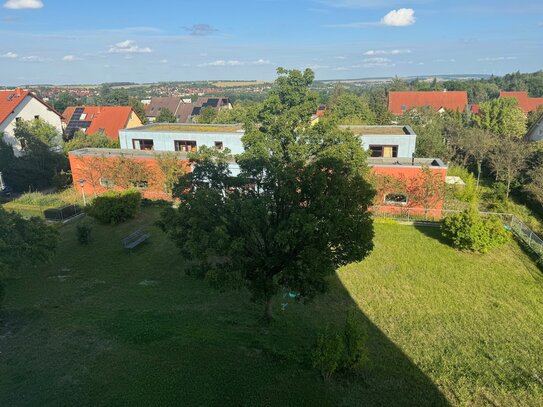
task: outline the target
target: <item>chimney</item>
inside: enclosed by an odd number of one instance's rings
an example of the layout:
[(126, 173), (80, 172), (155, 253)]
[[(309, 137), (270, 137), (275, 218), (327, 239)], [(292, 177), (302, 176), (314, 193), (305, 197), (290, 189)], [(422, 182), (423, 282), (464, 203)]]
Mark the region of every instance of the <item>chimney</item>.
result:
[(16, 97), (20, 97), (22, 93), (21, 89), (18, 86), (15, 90), (15, 95)]

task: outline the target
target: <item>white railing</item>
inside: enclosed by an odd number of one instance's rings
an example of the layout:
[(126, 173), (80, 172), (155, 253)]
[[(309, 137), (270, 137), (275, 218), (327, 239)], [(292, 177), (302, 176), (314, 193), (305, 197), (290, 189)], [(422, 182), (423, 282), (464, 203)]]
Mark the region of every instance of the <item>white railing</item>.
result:
[[(438, 222), (448, 215), (463, 212), (458, 210), (430, 209), (414, 208), (394, 206), (375, 206), (370, 208), (375, 218), (390, 219), (411, 222)], [(543, 239), (541, 238), (517, 217), (511, 214), (494, 212), (479, 212), (483, 216), (496, 216), (500, 218), (506, 227), (512, 231), (516, 237), (526, 244), (539, 258), (543, 259)]]

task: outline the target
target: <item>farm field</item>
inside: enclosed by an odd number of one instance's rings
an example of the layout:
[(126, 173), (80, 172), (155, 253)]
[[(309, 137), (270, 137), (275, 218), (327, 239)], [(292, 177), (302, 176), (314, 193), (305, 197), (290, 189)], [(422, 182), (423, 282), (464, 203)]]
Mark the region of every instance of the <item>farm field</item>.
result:
[[(260, 323), (261, 307), (250, 302), (246, 291), (220, 293), (210, 288), (205, 281), (186, 276), (176, 247), (153, 225), (159, 215), (157, 208), (146, 208), (137, 219), (115, 227), (93, 224), (92, 244), (80, 247), (75, 236), (76, 223), (60, 227), (61, 242), (52, 263), (11, 276), (7, 282), (6, 298), (0, 316), (0, 406), (167, 406), (171, 405), (316, 406), (407, 405), (538, 406), (543, 405), (543, 274), (514, 242), (486, 256), (457, 252), (440, 241), (438, 229), (376, 223), (375, 250), (365, 261), (342, 268), (331, 280), (331, 292), (306, 305), (284, 298), (277, 298), (275, 322), (268, 326)], [(354, 310), (367, 329), (370, 363), (361, 377), (352, 380), (341, 376), (326, 384), (311, 366), (311, 348), (319, 331), (328, 324), (341, 325), (348, 310)], [(119, 241), (138, 228), (151, 232), (151, 239), (131, 253), (125, 252)]]

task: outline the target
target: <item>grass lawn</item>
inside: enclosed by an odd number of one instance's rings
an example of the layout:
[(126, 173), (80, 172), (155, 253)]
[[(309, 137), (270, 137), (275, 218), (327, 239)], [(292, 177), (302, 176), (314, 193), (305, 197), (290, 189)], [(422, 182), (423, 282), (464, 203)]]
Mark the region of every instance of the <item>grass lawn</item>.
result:
[[(276, 309), (277, 318), (270, 327), (260, 324), (261, 306), (250, 303), (246, 291), (219, 293), (183, 273), (183, 262), (172, 243), (153, 226), (158, 210), (146, 209), (138, 219), (116, 227), (93, 225), (93, 242), (87, 247), (80, 246), (75, 239), (75, 223), (61, 227), (61, 244), (52, 264), (20, 273), (7, 281), (6, 303), (0, 314), (0, 406), (133, 406), (166, 405), (269, 406), (456, 405), (543, 406), (543, 275), (514, 242), (485, 256), (457, 252), (440, 242), (437, 229), (376, 223), (375, 251), (363, 262), (342, 268), (332, 280), (330, 292), (305, 306), (280, 297)], [(348, 309), (355, 309), (368, 328), (371, 363), (361, 377), (353, 381), (341, 377), (324, 384), (311, 366), (310, 353), (317, 331), (329, 323), (341, 324)], [(140, 226), (151, 232), (151, 239), (131, 254), (124, 252), (119, 241)], [(290, 302), (283, 312), (279, 303)]]

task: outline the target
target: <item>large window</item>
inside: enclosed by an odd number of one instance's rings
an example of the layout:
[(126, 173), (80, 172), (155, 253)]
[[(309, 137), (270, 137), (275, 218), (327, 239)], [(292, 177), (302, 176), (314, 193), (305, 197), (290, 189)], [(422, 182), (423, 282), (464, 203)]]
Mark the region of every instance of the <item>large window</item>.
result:
[(215, 141), (215, 147), (217, 150), (221, 150), (222, 151), (224, 149), (224, 145), (222, 141)]
[(371, 157), (394, 158), (398, 157), (398, 146), (396, 145), (370, 145), (369, 148), (371, 153)]
[(153, 140), (149, 139), (134, 139), (133, 142), (133, 148), (137, 150), (153, 150), (154, 148), (154, 144)]
[(138, 180), (140, 181), (135, 181), (131, 182), (131, 183), (134, 188), (143, 189), (147, 189), (148, 187), (148, 181), (144, 180)]
[(197, 145), (196, 141), (190, 140), (175, 140), (174, 143), (175, 151), (188, 152), (197, 150)]
[(385, 204), (394, 205), (405, 205), (408, 203), (408, 199), (406, 195), (399, 193), (389, 193), (385, 195), (384, 202)]

